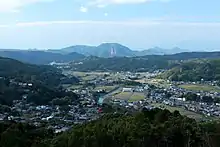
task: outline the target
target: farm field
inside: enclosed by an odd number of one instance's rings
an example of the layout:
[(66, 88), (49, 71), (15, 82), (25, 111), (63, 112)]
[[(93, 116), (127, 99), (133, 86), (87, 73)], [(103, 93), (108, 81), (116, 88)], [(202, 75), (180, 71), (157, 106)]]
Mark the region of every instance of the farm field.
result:
[(138, 100), (143, 100), (145, 97), (143, 93), (139, 93), (135, 92), (136, 93), (133, 93), (129, 100), (129, 102), (140, 101)]
[(83, 87), (83, 85), (72, 85), (68, 87), (68, 89), (73, 90), (79, 89)]
[(120, 93), (115, 95), (114, 98), (118, 99), (127, 100), (130, 102), (133, 102), (141, 100), (145, 98), (144, 94), (142, 93), (141, 93), (133, 92), (135, 93), (131, 92), (122, 92)]
[(117, 86), (97, 86), (97, 88), (96, 86), (94, 90), (102, 90), (103, 89), (107, 91), (105, 92), (109, 92), (115, 89)]
[(151, 84), (157, 86), (166, 88), (170, 86), (168, 82), (167, 81), (162, 79), (154, 78), (146, 79), (148, 78), (142, 78), (144, 79), (136, 80), (135, 79), (136, 82), (145, 83)]
[(186, 84), (184, 85), (179, 85), (179, 87), (189, 90), (196, 91), (202, 91), (200, 90), (204, 91), (211, 92), (209, 91), (220, 92), (220, 88), (214, 86), (208, 85), (203, 85), (195, 84), (197, 85), (190, 84)]
[(181, 115), (183, 115), (187, 116), (196, 120), (200, 120), (204, 118), (204, 115), (200, 114), (190, 111), (186, 110), (183, 108), (178, 107), (174, 107), (159, 103), (152, 103), (152, 106), (159, 107), (161, 107), (170, 111), (173, 112), (176, 110), (180, 112)]

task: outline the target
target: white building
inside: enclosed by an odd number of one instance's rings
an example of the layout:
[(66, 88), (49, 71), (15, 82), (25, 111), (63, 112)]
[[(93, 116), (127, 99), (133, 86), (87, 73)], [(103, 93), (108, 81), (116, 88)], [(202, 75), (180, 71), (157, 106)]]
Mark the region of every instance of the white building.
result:
[(123, 87), (122, 92), (132, 92), (134, 90), (131, 88), (124, 88)]

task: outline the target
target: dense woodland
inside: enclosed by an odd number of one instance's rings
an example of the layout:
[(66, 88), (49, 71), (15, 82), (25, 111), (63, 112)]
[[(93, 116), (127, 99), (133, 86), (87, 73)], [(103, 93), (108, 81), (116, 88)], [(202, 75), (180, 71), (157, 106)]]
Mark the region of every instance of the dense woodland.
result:
[[(28, 95), (28, 100), (33, 103), (41, 105), (42, 104), (48, 104), (52, 100), (56, 98), (62, 98), (68, 96), (73, 98), (77, 98), (77, 96), (71, 92), (67, 92), (62, 88), (61, 84), (74, 84), (80, 81), (77, 78), (73, 77), (70, 78), (63, 75), (60, 70), (59, 70), (50, 66), (41, 65), (43, 66), (27, 64), (11, 59), (7, 58), (0, 58), (0, 104), (5, 105), (12, 105), (13, 100), (21, 100), (23, 95)], [(31, 83), (32, 85), (31, 87), (27, 86), (20, 86), (19, 83)]]
[(139, 57), (121, 57), (105, 58), (101, 58), (93, 56), (88, 57), (82, 60), (83, 64), (74, 64), (79, 62), (80, 61), (74, 62), (72, 64), (72, 69), (79, 71), (98, 71), (96, 70), (103, 71), (152, 71), (160, 69), (169, 69), (176, 66), (181, 64), (185, 60), (190, 60), (200, 58), (206, 59), (210, 59), (219, 58), (220, 56), (220, 52), (193, 52), (191, 53), (182, 53), (171, 55), (151, 55)]
[(205, 81), (215, 80), (219, 81), (220, 79), (220, 59), (209, 59), (211, 60), (203, 59), (199, 59), (195, 60), (187, 61), (175, 67), (165, 73), (162, 77), (167, 78), (171, 79), (169, 80), (180, 81), (201, 81), (202, 79)]
[(180, 115), (178, 111), (171, 113), (167, 110), (162, 110), (156, 109), (151, 111), (145, 110), (132, 114), (107, 114), (103, 116), (98, 120), (79, 125), (74, 126), (70, 131), (55, 135), (52, 130), (48, 130), (42, 126), (43, 127), (38, 128), (25, 124), (18, 124), (10, 122), (0, 124), (0, 146), (3, 147), (76, 147), (141, 147), (219, 147), (220, 143), (219, 139), (220, 135), (220, 124), (216, 122), (203, 123), (199, 123), (192, 119)]

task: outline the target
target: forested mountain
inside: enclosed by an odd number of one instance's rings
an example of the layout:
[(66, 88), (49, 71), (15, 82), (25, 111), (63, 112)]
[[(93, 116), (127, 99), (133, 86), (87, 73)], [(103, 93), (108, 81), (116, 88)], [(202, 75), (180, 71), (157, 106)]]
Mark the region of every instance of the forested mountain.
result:
[(178, 66), (175, 67), (170, 70), (169, 70), (162, 75), (162, 77), (167, 78), (171, 80), (178, 81), (199, 81), (202, 79), (206, 81), (209, 80), (220, 80), (220, 59), (199, 59), (195, 60), (189, 61), (184, 62)]
[[(26, 64), (13, 59), (5, 58), (0, 57), (0, 104), (7, 105), (11, 105), (13, 100), (21, 100), (23, 95), (27, 95), (29, 100), (38, 104), (46, 104), (50, 101), (55, 98), (61, 98), (67, 96), (71, 96), (72, 98), (76, 98), (75, 94), (66, 93), (59, 84), (66, 83), (75, 84), (80, 81), (77, 78), (73, 77), (70, 78), (63, 75), (60, 70), (57, 69), (50, 66), (44, 65), (39, 66), (37, 65)], [(28, 86), (29, 83), (32, 86)]]
[(170, 61), (159, 58), (153, 58), (149, 59), (145, 58), (133, 58), (123, 57), (105, 58), (101, 58), (95, 57), (91, 58), (91, 57), (81, 61), (84, 63), (82, 64), (76, 64), (74, 61), (71, 65), (73, 69), (80, 71), (92, 71), (96, 70), (105, 71), (146, 71), (158, 69), (163, 69), (168, 67), (169, 66), (169, 62)]
[(173, 114), (166, 110), (155, 109), (150, 111), (146, 110), (131, 115), (117, 114), (106, 114), (99, 119), (94, 121), (83, 124), (75, 125), (72, 130), (61, 134), (55, 135), (52, 130), (48, 130), (43, 127), (38, 128), (29, 125), (12, 123), (4, 123), (0, 124), (0, 146), (3, 147), (71, 147), (141, 147), (211, 147), (220, 147), (219, 137), (220, 129), (220, 124), (216, 122), (204, 123), (199, 123), (194, 120), (181, 115), (176, 110)]
[(188, 50), (177, 48), (169, 49), (165, 49), (157, 47), (139, 51), (133, 50), (123, 45), (116, 43), (104, 43), (98, 46), (92, 46), (80, 45), (72, 46), (58, 50), (47, 50), (49, 51), (58, 53), (62, 53), (67, 54), (67, 53), (76, 52), (82, 54), (86, 56), (92, 56), (103, 57), (107, 58), (113, 56), (111, 55), (111, 51), (113, 48), (115, 53), (114, 56), (119, 57), (132, 57), (136, 56), (153, 55), (159, 55), (172, 54), (184, 52), (188, 51)]
[(159, 47), (153, 47), (155, 48), (150, 48), (146, 50), (141, 51), (137, 51), (135, 54), (138, 56), (149, 55), (170, 55), (184, 52), (188, 52), (189, 50), (179, 48), (175, 47), (177, 48), (168, 49), (164, 49)]
[(68, 62), (84, 58), (85, 56), (81, 54), (73, 52), (64, 55), (59, 53), (55, 53), (43, 51), (33, 51), (15, 50), (9, 51), (3, 50), (5, 51), (0, 50), (0, 56), (15, 59), (24, 62), (34, 64), (48, 64), (54, 61), (57, 62)]
[(182, 53), (171, 55), (151, 55), (139, 57), (120, 57), (106, 58), (92, 57), (88, 57), (80, 61), (84, 64), (75, 64), (79, 62), (73, 62), (72, 64), (72, 68), (76, 70), (83, 71), (90, 71), (94, 70), (109, 71), (107, 70), (114, 71), (148, 71), (160, 69), (169, 69), (177, 65), (182, 64), (180, 63), (184, 61), (182, 60), (188, 60), (200, 58), (206, 59), (215, 58), (219, 58), (220, 56), (220, 52), (193, 52), (189, 53)]
[(84, 55), (89, 56), (105, 57), (111, 57), (111, 50), (114, 50), (114, 56), (123, 57), (127, 56), (132, 57), (130, 56), (135, 56), (135, 55), (134, 51), (133, 51), (127, 47), (117, 43), (104, 43), (98, 46), (88, 46), (80, 45), (68, 47), (60, 50), (62, 52), (67, 53), (76, 52)]
[(50, 66), (44, 65), (36, 65), (26, 64), (16, 60), (8, 58), (4, 58), (0, 57), (0, 76), (3, 77), (7, 77), (7, 78), (19, 80), (23, 82), (38, 82), (43, 83), (46, 85), (55, 86), (59, 85), (61, 77), (62, 78), (64, 78), (64, 75), (62, 75), (61, 71), (57, 69)]

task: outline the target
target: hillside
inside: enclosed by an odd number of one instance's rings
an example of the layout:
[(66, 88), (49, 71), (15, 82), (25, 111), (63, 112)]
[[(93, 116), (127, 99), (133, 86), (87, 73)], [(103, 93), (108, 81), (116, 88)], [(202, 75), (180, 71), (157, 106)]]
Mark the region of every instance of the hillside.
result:
[(85, 57), (85, 56), (78, 53), (73, 52), (69, 54), (65, 54), (65, 55), (59, 53), (55, 53), (43, 51), (33, 51), (15, 50), (11, 51), (1, 50), (0, 52), (0, 56), (15, 59), (24, 62), (34, 64), (48, 64), (54, 61), (57, 62), (69, 62), (75, 60), (81, 59)]
[(114, 49), (116, 53), (115, 56), (133, 56), (135, 55), (133, 51), (127, 47), (124, 46), (117, 43), (104, 43), (98, 46), (90, 46), (80, 45), (68, 47), (60, 50), (61, 52), (66, 53), (76, 52), (87, 56), (91, 56), (106, 57), (110, 57), (111, 55), (111, 49)]
[[(60, 86), (60, 84), (68, 82), (71, 84), (75, 84), (80, 81), (78, 79), (74, 77), (70, 78), (63, 75), (62, 74), (59, 70), (50, 66), (44, 65), (39, 66), (37, 65), (26, 64), (19, 61), (13, 59), (5, 58), (0, 57), (0, 104), (7, 105), (11, 105), (14, 99), (15, 100), (20, 100), (24, 94), (28, 96), (28, 98), (31, 102), (35, 102), (37, 104), (46, 104), (53, 99), (66, 96), (67, 94)], [(31, 86), (27, 86), (30, 82)]]
[(219, 139), (220, 125), (218, 122), (200, 123), (194, 120), (181, 115), (176, 110), (173, 114), (166, 110), (157, 110), (139, 112), (131, 115), (115, 114), (106, 114), (97, 120), (86, 123), (76, 125), (69, 131), (59, 134), (55, 134), (52, 129), (47, 129), (44, 126), (40, 127), (33, 126), (26, 124), (11, 122), (0, 123), (0, 146), (5, 147), (126, 147), (191, 147), (220, 147)]
[(71, 65), (72, 69), (80, 71), (91, 71), (95, 70), (108, 71), (150, 71), (160, 69), (169, 69), (180, 64), (185, 60), (188, 60), (200, 58), (204, 59), (207, 58), (219, 58), (220, 56), (220, 52), (194, 52), (190, 53), (182, 53), (171, 55), (151, 55), (139, 57), (122, 57), (106, 58), (92, 57), (88, 57), (80, 61), (84, 64), (76, 64), (79, 62), (73, 62)]
[(150, 48), (146, 50), (141, 51), (137, 51), (136, 54), (137, 56), (150, 55), (170, 55), (184, 52), (188, 52), (189, 50), (179, 48), (165, 49), (157, 47), (153, 47), (155, 48)]
[(169, 67), (169, 62), (170, 61), (159, 58), (146, 59), (138, 58), (119, 57), (109, 58), (100, 58), (96, 57), (98, 58), (85, 58), (87, 59), (83, 60), (82, 61), (83, 64), (77, 64), (77, 62), (73, 62), (71, 65), (72, 69), (76, 70), (77, 71), (147, 71), (159, 69), (164, 69), (168, 67)]
[(189, 61), (184, 62), (178, 66), (171, 69), (166, 72), (162, 75), (163, 78), (167, 78), (171, 80), (178, 81), (200, 81), (201, 79), (208, 80), (220, 80), (220, 59), (209, 59), (198, 60), (199, 59), (195, 60)]
[(166, 55), (179, 53), (188, 51), (188, 50), (177, 48), (169, 49), (165, 49), (157, 47), (139, 51), (134, 50), (127, 47), (123, 45), (116, 43), (104, 43), (98, 46), (92, 46), (80, 45), (72, 46), (58, 50), (47, 50), (49, 51), (59, 53), (68, 54), (66, 53), (76, 52), (82, 54), (86, 56), (95, 56), (102, 57), (106, 58), (111, 57), (111, 49), (114, 49), (115, 51), (115, 55), (113, 56), (120, 57), (132, 57), (136, 56), (153, 55)]
[(4, 58), (0, 57), (0, 76), (3, 77), (11, 78), (15, 78), (24, 82), (30, 82), (37, 81), (42, 82), (48, 85), (53, 85), (55, 86), (59, 84), (61, 78), (64, 77), (61, 73), (61, 71), (57, 70), (57, 69), (50, 66), (42, 65), (42, 66), (27, 64), (21, 62), (13, 59), (8, 58)]

